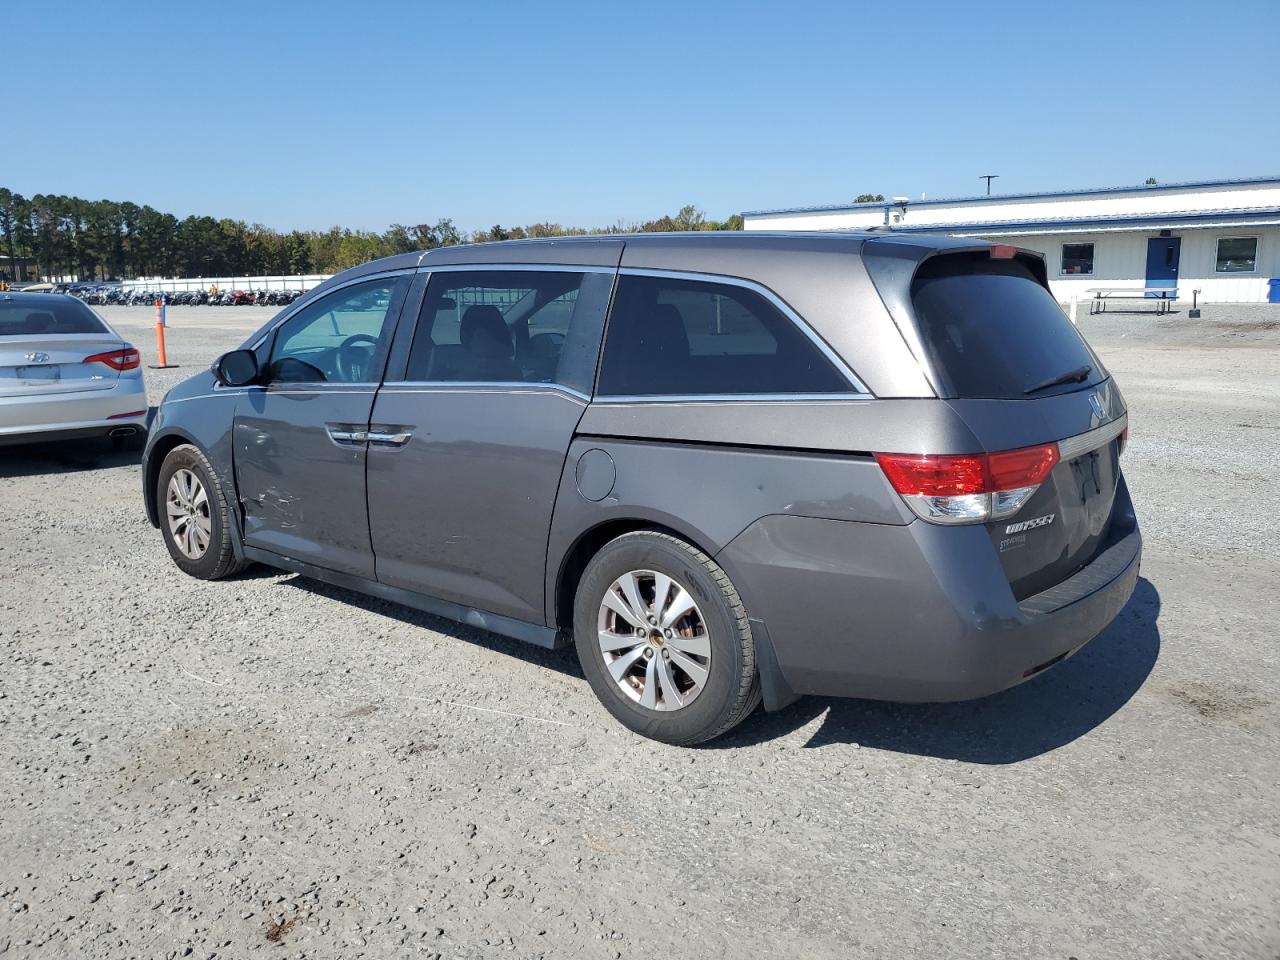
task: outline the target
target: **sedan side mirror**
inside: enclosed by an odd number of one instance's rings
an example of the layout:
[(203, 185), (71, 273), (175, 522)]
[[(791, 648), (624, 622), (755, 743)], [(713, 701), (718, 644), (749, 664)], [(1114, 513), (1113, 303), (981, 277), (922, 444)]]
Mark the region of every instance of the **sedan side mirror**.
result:
[(224, 354), (216, 360), (213, 366), (214, 375), (221, 385), (231, 387), (240, 387), (252, 384), (258, 379), (259, 373), (257, 357), (253, 350), (241, 349)]

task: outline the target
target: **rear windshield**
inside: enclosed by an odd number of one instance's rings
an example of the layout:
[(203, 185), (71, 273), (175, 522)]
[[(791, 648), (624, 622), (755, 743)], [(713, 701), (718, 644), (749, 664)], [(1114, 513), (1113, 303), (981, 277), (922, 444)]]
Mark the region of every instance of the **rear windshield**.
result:
[(40, 295), (40, 299), (7, 300), (0, 295), (0, 337), (32, 337), (77, 334), (94, 334), (106, 332), (104, 325), (88, 307), (74, 298), (50, 294)]
[[(1016, 259), (993, 259), (985, 254), (938, 255), (924, 262), (912, 281), (911, 296), (920, 333), (947, 395), (958, 398), (1029, 399), (1078, 390), (1106, 379), (1106, 372), (1056, 302), (1025, 264)], [(1066, 374), (1077, 374), (1069, 382), (1048, 386), (1051, 381)]]

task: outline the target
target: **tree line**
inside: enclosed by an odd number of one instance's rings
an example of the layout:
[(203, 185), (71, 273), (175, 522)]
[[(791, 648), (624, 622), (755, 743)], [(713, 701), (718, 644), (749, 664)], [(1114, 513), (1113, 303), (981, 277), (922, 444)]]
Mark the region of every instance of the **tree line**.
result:
[(0, 187), (0, 253), (10, 258), (0, 271), (12, 274), (19, 257), (28, 259), (27, 277), (75, 276), (84, 279), (122, 279), (163, 276), (289, 275), (337, 272), (375, 258), (467, 242), (623, 232), (662, 232), (682, 230), (742, 230), (742, 216), (734, 215), (722, 222), (709, 219), (696, 207), (688, 204), (674, 215), (639, 223), (618, 222), (607, 228), (568, 227), (550, 222), (463, 232), (448, 218), (418, 225), (393, 224), (383, 232), (343, 228), (282, 232), (259, 224), (208, 216), (189, 216), (184, 219), (135, 203), (38, 194), (30, 198)]

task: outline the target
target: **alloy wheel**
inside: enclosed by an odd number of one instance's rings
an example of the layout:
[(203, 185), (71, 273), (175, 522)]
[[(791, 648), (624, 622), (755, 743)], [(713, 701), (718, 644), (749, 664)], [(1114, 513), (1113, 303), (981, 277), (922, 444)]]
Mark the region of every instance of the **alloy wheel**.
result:
[(598, 640), (607, 670), (623, 694), (641, 706), (657, 711), (674, 711), (689, 705), (704, 689), (710, 670), (711, 640), (701, 612), (691, 592), (677, 580), (658, 571), (633, 570), (617, 578), (605, 592), (598, 610)]
[(192, 470), (180, 468), (170, 477), (166, 492), (166, 510), (169, 529), (173, 542), (188, 559), (197, 560), (205, 555), (211, 539), (211, 523), (208, 493), (199, 478)]

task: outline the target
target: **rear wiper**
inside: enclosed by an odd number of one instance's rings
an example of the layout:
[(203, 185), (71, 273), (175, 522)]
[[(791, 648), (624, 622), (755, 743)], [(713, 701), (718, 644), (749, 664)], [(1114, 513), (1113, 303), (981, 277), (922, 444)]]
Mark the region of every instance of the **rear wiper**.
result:
[(1085, 365), (1059, 375), (1035, 385), (1025, 390), (1024, 395), (1032, 394), (1051, 387), (1069, 383), (1077, 383), (1086, 380), (1092, 371), (1092, 366)]

